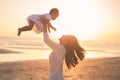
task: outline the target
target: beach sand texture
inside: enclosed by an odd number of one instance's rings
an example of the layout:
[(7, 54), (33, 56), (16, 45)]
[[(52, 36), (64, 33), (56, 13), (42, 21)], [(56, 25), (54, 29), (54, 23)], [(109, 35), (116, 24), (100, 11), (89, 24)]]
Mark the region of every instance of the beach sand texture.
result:
[[(113, 58), (98, 58), (90, 59), (86, 59), (80, 62), (75, 68), (68, 70), (66, 67), (65, 62), (64, 65), (64, 79), (67, 80), (120, 80), (120, 59), (119, 57), (115, 57)], [(12, 62), (8, 62), (0, 63), (0, 80), (48, 80), (49, 74), (49, 61), (47, 60), (31, 60), (27, 61), (22, 61)]]

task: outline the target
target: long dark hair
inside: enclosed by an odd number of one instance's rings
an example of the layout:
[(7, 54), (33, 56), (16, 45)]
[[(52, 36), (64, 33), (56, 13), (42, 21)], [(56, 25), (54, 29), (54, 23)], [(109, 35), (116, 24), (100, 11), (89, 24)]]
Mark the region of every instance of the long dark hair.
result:
[(80, 61), (84, 59), (85, 55), (85, 50), (80, 46), (78, 41), (76, 37), (72, 35), (68, 35), (70, 36), (66, 39), (68, 39), (66, 44), (64, 45), (66, 49), (65, 60), (66, 64), (69, 70), (71, 67), (75, 67), (79, 62), (78, 61), (79, 58)]

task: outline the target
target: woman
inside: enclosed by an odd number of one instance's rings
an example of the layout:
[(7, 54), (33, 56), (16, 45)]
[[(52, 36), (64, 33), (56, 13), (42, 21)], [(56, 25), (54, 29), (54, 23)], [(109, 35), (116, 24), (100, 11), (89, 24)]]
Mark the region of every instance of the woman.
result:
[(51, 40), (49, 37), (47, 29), (47, 23), (45, 19), (43, 21), (44, 25), (43, 32), (44, 41), (52, 50), (51, 54), (49, 55), (50, 71), (50, 75), (49, 80), (64, 80), (63, 73), (63, 62), (65, 57), (65, 61), (68, 68), (69, 70), (71, 67), (75, 67), (78, 63), (78, 58), (81, 60), (83, 60), (85, 51), (79, 44), (75, 36), (71, 35), (64, 35), (59, 39), (60, 43), (60, 44), (57, 43)]

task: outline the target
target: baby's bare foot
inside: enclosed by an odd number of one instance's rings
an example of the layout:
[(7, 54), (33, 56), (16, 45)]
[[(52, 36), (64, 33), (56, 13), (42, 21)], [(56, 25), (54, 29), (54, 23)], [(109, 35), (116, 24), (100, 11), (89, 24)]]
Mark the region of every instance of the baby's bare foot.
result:
[(18, 36), (20, 36), (21, 32), (20, 28), (18, 28)]

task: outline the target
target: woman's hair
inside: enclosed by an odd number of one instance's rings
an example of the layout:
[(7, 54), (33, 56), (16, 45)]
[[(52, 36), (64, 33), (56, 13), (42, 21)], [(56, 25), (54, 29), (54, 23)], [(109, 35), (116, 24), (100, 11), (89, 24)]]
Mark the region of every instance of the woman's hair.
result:
[(85, 55), (85, 50), (80, 46), (78, 41), (76, 37), (72, 35), (70, 35), (66, 37), (67, 39), (66, 38), (67, 42), (65, 45), (64, 45), (66, 49), (65, 60), (66, 64), (69, 70), (71, 67), (75, 67), (79, 62), (78, 61), (78, 59), (83, 60), (85, 56), (84, 53)]

